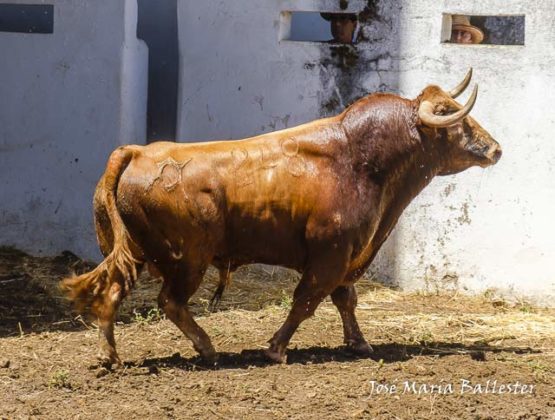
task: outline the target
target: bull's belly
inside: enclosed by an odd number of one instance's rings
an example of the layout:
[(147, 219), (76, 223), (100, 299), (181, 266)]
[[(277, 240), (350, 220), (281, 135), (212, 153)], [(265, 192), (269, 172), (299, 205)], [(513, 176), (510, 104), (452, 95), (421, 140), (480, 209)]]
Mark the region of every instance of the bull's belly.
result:
[(301, 270), (306, 260), (305, 221), (297, 219), (293, 220), (287, 211), (281, 210), (260, 212), (253, 208), (246, 210), (247, 206), (243, 206), (240, 210), (226, 207), (225, 202), (212, 192), (174, 189), (170, 191), (151, 190), (147, 184), (124, 178), (118, 190), (118, 208), (132, 238), (142, 250), (146, 259), (155, 264), (168, 264), (179, 263), (202, 266), (213, 264), (217, 266), (224, 267), (256, 263), (271, 264)]
[(216, 252), (214, 265), (218, 266), (222, 263), (236, 267), (247, 264), (258, 263), (283, 266), (301, 271), (306, 261), (307, 251), (303, 228), (293, 223), (276, 223), (265, 220), (254, 220), (250, 218), (234, 218), (227, 221), (225, 232)]
[(258, 263), (283, 266), (301, 271), (305, 263), (307, 253), (302, 231), (288, 226), (271, 226), (248, 219), (231, 221), (223, 219), (215, 220), (211, 223), (199, 223), (199, 219), (192, 218), (190, 211), (184, 210), (178, 214), (170, 214), (166, 212), (148, 212), (141, 217), (125, 217), (124, 221), (129, 228), (132, 238), (143, 250), (147, 258), (156, 264), (183, 263), (189, 265), (202, 265), (212, 264), (219, 268), (236, 268), (243, 265)]

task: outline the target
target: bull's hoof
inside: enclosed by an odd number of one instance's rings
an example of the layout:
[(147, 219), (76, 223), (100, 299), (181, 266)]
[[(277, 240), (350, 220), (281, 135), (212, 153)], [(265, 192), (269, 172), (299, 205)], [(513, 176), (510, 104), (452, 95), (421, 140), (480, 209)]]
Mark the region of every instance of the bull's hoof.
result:
[(110, 370), (116, 369), (123, 368), (123, 364), (117, 354), (113, 354), (109, 355), (100, 354), (97, 356), (99, 368), (100, 367)]
[(370, 356), (373, 352), (373, 348), (365, 341), (358, 341), (356, 342), (350, 342), (346, 344), (346, 347), (348, 351), (359, 356), (366, 357)]
[(211, 343), (207, 343), (209, 344), (203, 344), (203, 347), (199, 346), (193, 345), (194, 349), (198, 352), (200, 356), (206, 364), (210, 365), (214, 365), (217, 363), (218, 359), (218, 355), (215, 350)]
[(282, 364), (287, 362), (286, 361), (286, 356), (280, 352), (276, 350), (274, 350), (270, 348), (264, 351), (265, 356), (269, 358), (271, 361)]
[(210, 366), (213, 366), (217, 364), (218, 360), (218, 355), (213, 349), (212, 351), (202, 352), (200, 354), (204, 362)]

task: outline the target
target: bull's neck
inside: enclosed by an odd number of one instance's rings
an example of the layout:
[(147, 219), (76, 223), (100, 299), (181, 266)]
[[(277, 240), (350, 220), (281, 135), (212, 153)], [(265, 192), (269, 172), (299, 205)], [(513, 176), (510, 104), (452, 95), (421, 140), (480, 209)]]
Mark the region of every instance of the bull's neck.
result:
[(368, 132), (373, 133), (373, 136), (357, 135), (349, 135), (352, 163), (358, 179), (365, 179), (375, 187), (377, 186), (381, 192), (380, 205), (385, 208), (393, 205), (401, 211), (426, 187), (440, 170), (443, 163), (442, 151), (436, 146), (439, 142), (410, 124), (398, 125), (392, 131), (373, 130), (370, 126)]
[(354, 104), (343, 116), (342, 124), (348, 140), (354, 175), (359, 183), (365, 183), (370, 197), (368, 210), (374, 215), (369, 225), (368, 236), (361, 245), (360, 251), (350, 267), (351, 275), (354, 278), (368, 267), (383, 242), (388, 236), (405, 208), (431, 181), (439, 172), (443, 164), (442, 152), (438, 146), (441, 142), (436, 137), (438, 131), (423, 132), (418, 129), (417, 103), (390, 95), (373, 95)]
[(441, 157), (437, 155), (437, 151), (421, 143), (421, 147), (414, 147), (407, 150), (407, 152), (393, 158), (390, 165), (381, 169), (384, 173), (382, 187), (382, 205), (389, 208), (393, 207), (401, 212), (405, 209), (408, 205), (432, 180), (436, 176), (440, 169)]
[[(379, 223), (372, 223), (368, 226), (367, 237), (363, 243), (356, 258), (351, 262), (348, 278), (353, 280), (366, 270), (374, 258), (376, 254), (395, 226), (400, 216), (413, 199), (428, 185), (439, 170), (439, 165), (422, 149), (409, 149), (406, 154), (392, 157), (390, 164), (382, 168), (376, 168), (380, 173), (379, 177), (370, 172), (356, 175), (361, 176), (366, 175), (369, 191), (377, 191), (376, 197), (379, 208), (370, 210), (377, 219), (371, 219)], [(376, 201), (370, 202), (375, 205)]]

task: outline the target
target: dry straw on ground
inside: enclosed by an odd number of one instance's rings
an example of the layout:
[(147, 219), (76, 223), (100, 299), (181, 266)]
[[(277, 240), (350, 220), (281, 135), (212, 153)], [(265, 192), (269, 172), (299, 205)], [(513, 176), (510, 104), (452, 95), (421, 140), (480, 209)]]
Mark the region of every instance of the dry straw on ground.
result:
[[(209, 313), (208, 303), (217, 282), (217, 273), (211, 270), (191, 304), (200, 325), (207, 331), (221, 357), (218, 366), (207, 366), (197, 357), (188, 340), (155, 307), (160, 282), (143, 274), (136, 288), (123, 305), (115, 333), (125, 368), (113, 373), (94, 364), (98, 332), (92, 320), (75, 315), (56, 289), (57, 281), (71, 269), (84, 270), (87, 266), (68, 253), (56, 258), (35, 258), (10, 250), (0, 250), (0, 418), (46, 417), (69, 418), (380, 418), (545, 418), (555, 413), (555, 310), (534, 307), (526, 302), (508, 303), (488, 293), (472, 297), (456, 293), (407, 293), (364, 280), (358, 283), (359, 301), (357, 314), (361, 328), (375, 351), (370, 358), (358, 358), (342, 349), (342, 329), (339, 314), (329, 299), (322, 304), (311, 319), (304, 322), (292, 339), (286, 366), (269, 365), (261, 350), (286, 317), (298, 274), (263, 266), (238, 271), (217, 312)], [(434, 384), (458, 383), (462, 378), (485, 384), (489, 379), (509, 384), (517, 381), (534, 385), (534, 393), (525, 395), (430, 395), (371, 395), (369, 383), (399, 384), (405, 381)]]

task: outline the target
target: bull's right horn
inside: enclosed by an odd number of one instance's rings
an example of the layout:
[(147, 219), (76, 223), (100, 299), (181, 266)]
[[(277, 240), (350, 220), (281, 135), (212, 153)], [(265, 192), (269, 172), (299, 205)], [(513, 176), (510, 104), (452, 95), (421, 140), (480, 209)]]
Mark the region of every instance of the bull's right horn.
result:
[(452, 114), (444, 116), (434, 114), (435, 106), (433, 102), (425, 100), (421, 102), (418, 111), (418, 115), (423, 124), (430, 127), (439, 128), (450, 126), (460, 121), (468, 115), (476, 102), (478, 90), (478, 85), (476, 85), (468, 101), (463, 108)]
[(472, 75), (473, 70), (472, 66), (468, 71), (465, 77), (461, 83), (456, 87), (450, 91), (448, 92), (451, 97), (454, 98), (458, 97), (467, 87), (470, 82)]

